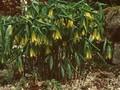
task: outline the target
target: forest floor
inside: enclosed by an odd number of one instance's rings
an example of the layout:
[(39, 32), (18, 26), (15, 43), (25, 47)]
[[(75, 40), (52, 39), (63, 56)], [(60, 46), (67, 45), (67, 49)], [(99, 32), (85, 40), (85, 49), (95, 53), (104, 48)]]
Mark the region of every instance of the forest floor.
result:
[(88, 73), (86, 77), (87, 78), (82, 79), (74, 80), (69, 84), (64, 85), (64, 90), (120, 90), (120, 69), (119, 71), (114, 73), (115, 72), (112, 72), (116, 70), (107, 71), (103, 71), (99, 70), (97, 71), (93, 71)]
[[(63, 90), (120, 90), (120, 65), (116, 65), (118, 66), (111, 66), (109, 69), (105, 70), (98, 69), (90, 70), (85, 77), (84, 75), (83, 77), (78, 79), (72, 80), (63, 85), (62, 86)], [(42, 89), (42, 85), (44, 81), (42, 82), (38, 81), (38, 84), (39, 88), (33, 88), (31, 89), (27, 87), (31, 87), (30, 86), (26, 84), (27, 85), (26, 87), (28, 88), (24, 89), (16, 89), (16, 86), (14, 85), (5, 85), (4, 87), (2, 86), (1, 85), (0, 90), (44, 90), (46, 89)], [(53, 90), (55, 89), (51, 89), (49, 90)]]

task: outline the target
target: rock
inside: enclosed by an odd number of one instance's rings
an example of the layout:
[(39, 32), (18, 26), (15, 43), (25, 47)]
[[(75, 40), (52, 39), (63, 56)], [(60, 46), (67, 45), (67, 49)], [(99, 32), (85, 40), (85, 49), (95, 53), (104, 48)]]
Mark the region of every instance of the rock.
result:
[(117, 7), (109, 7), (105, 9), (104, 8), (105, 20), (105, 30), (107, 38), (115, 43), (116, 43), (120, 42), (120, 6), (115, 6)]
[[(12, 80), (13, 76), (13, 72), (6, 69), (2, 70), (0, 70), (0, 84), (4, 84), (8, 83)], [(1, 90), (1, 89), (0, 88), (0, 90)]]
[(115, 6), (117, 7), (109, 7), (105, 9), (104, 8), (105, 20), (105, 32), (106, 36), (109, 40), (113, 42), (114, 46), (113, 58), (112, 62), (114, 63), (112, 64), (120, 64), (120, 6)]
[(120, 64), (120, 44), (114, 44), (114, 50), (113, 57), (113, 61), (111, 61), (115, 64)]
[(5, 15), (17, 15), (21, 14), (21, 5), (20, 0), (0, 0), (0, 14)]

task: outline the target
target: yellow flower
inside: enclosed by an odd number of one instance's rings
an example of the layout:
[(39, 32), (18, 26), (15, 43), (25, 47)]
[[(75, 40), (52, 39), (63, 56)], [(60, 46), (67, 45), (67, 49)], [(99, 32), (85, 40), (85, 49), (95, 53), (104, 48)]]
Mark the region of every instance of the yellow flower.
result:
[(21, 38), (20, 45), (25, 45), (25, 38)]
[(48, 13), (48, 17), (52, 17), (53, 15), (53, 9), (50, 9)]
[(73, 20), (68, 20), (67, 24), (67, 28), (71, 28), (74, 27), (74, 23)]
[(91, 59), (92, 57), (92, 55), (89, 49), (86, 53), (85, 59), (86, 58), (87, 59)]
[(78, 32), (77, 32), (73, 34), (75, 35), (74, 36), (73, 40), (75, 43), (80, 40), (80, 38)]
[(62, 39), (62, 37), (59, 31), (58, 30), (54, 32), (52, 36), (54, 40)]
[(107, 45), (106, 57), (106, 59), (112, 59), (112, 49), (110, 45), (108, 47)]
[(62, 18), (58, 21), (64, 26), (65, 26), (65, 22), (64, 18)]
[(101, 41), (101, 36), (99, 32), (96, 37), (96, 40)]
[(32, 43), (37, 41), (36, 33), (33, 31), (31, 37), (31, 41)]
[(30, 52), (30, 57), (35, 57), (36, 55), (33, 49), (31, 47)]
[(85, 34), (85, 30), (83, 30), (82, 33), (83, 37)]
[(41, 43), (41, 41), (40, 36), (37, 36), (36, 39), (35, 43), (34, 41), (35, 45), (40, 45)]
[(91, 34), (89, 38), (90, 41), (96, 40), (95, 39), (94, 35)]
[(87, 12), (83, 15), (90, 20), (93, 20), (93, 16), (88, 12)]
[(96, 28), (93, 33), (92, 38), (93, 39), (100, 41), (101, 39), (100, 31), (99, 33)]

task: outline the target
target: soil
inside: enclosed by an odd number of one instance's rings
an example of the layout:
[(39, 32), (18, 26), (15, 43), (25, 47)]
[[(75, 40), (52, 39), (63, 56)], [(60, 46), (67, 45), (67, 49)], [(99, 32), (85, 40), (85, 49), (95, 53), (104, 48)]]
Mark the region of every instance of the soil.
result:
[[(111, 66), (109, 69), (105, 70), (98, 69), (90, 70), (87, 75), (80, 77), (80, 78), (69, 81), (64, 84), (62, 84), (62, 89), (65, 90), (120, 90), (120, 65), (114, 65), (116, 66)], [(2, 87), (1, 85), (0, 90), (44, 90), (42, 89), (43, 83), (46, 81), (38, 81), (37, 80), (36, 85), (30, 86), (30, 84), (29, 84), (30, 82), (26, 82), (25, 85), (26, 88), (24, 89), (21, 87), (19, 87), (21, 89), (15, 89), (18, 88), (18, 86), (17, 85), (19, 84), (14, 85), (9, 85), (11, 84), (3, 86)], [(49, 90), (53, 90), (55, 89), (51, 89)]]

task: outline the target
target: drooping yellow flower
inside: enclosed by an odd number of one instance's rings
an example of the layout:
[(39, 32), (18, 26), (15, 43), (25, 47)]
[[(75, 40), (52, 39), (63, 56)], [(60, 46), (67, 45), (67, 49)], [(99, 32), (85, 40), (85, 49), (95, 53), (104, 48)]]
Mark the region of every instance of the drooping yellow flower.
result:
[(65, 26), (65, 22), (64, 18), (62, 18), (59, 20), (60, 24), (63, 24), (61, 25)]
[(48, 13), (48, 17), (52, 17), (53, 15), (53, 9), (50, 9)]
[(35, 52), (31, 47), (30, 52), (30, 57), (35, 57), (36, 56)]
[(59, 31), (58, 30), (54, 32), (52, 36), (54, 40), (62, 39), (62, 37)]
[(89, 38), (90, 41), (94, 41), (95, 39), (94, 35), (91, 34)]
[(69, 28), (73, 28), (74, 27), (74, 23), (73, 20), (68, 20), (67, 25), (66, 27)]
[(41, 44), (42, 43), (39, 35), (38, 37), (37, 35), (36, 40), (35, 42), (34, 42), (36, 46)]
[(98, 31), (96, 38), (96, 40), (101, 41), (101, 36), (99, 32)]
[(106, 59), (112, 59), (112, 49), (110, 45), (108, 45), (107, 48), (106, 55)]
[(74, 32), (74, 36), (73, 40), (75, 43), (80, 40), (79, 33), (77, 31), (75, 34)]
[(84, 31), (83, 29), (81, 34), (84, 36), (85, 34), (85, 29)]
[(88, 12), (87, 11), (84, 15), (87, 19), (88, 17), (88, 20), (93, 20), (93, 16)]
[(31, 42), (33, 43), (37, 41), (37, 37), (35, 32), (33, 31), (31, 35)]
[(92, 37), (93, 41), (94, 39), (100, 41), (101, 40), (101, 36), (99, 30), (98, 32), (96, 28), (93, 33)]
[(92, 58), (92, 54), (90, 50), (88, 50), (87, 49), (85, 58), (87, 59), (91, 59)]

